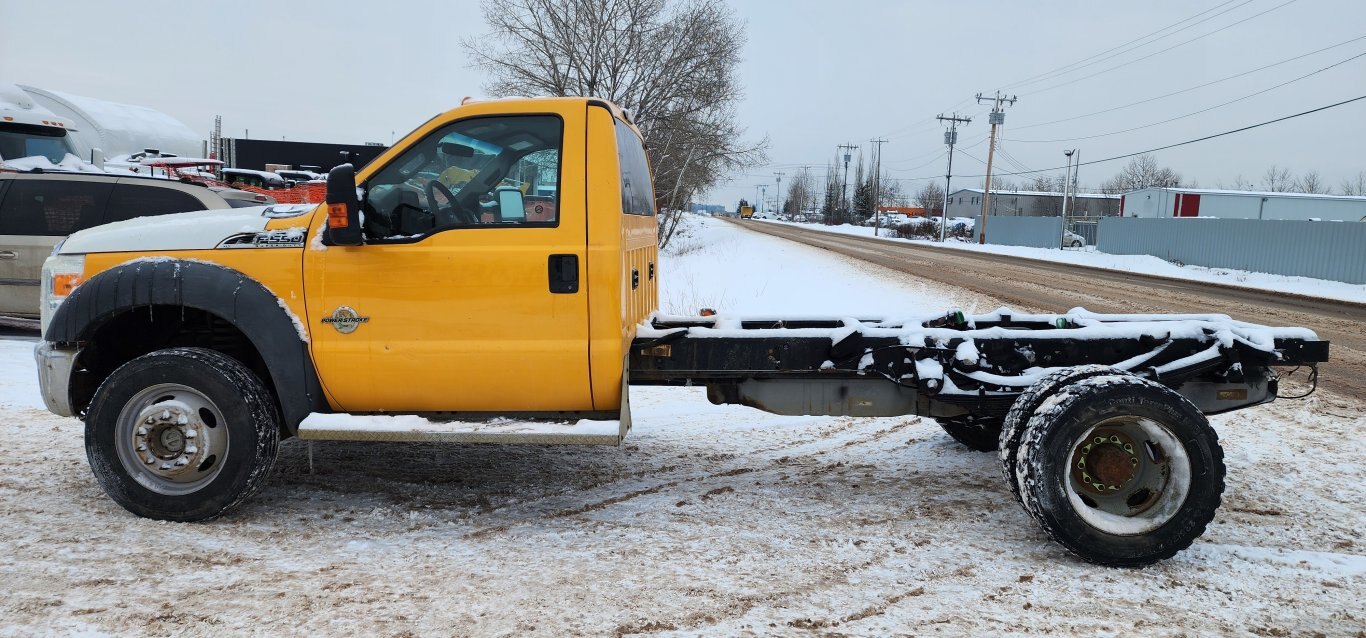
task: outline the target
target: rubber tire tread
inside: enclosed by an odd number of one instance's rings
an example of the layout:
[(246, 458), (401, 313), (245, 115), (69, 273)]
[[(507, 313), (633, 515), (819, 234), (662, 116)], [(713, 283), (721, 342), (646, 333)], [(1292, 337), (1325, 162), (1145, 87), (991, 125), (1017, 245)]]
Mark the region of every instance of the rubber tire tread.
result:
[(1001, 423), (999, 419), (975, 417), (967, 416), (942, 418), (936, 419), (943, 430), (955, 440), (971, 450), (979, 452), (990, 452), (996, 450), (1001, 432)]
[(1030, 386), (1018, 396), (1004, 419), (997, 448), (1003, 478), (1014, 499), (1023, 506), (1016, 471), (1016, 455), (1020, 439), (1029, 420), (1045, 400), (1062, 388), (1078, 380), (1105, 374), (1124, 374), (1120, 370), (1104, 365), (1093, 364), (1066, 368), (1048, 374)]
[[(170, 348), (156, 351), (131, 360), (114, 371), (96, 390), (86, 419), (85, 442), (87, 457), (96, 480), (112, 500), (136, 515), (152, 519), (185, 522), (210, 520), (231, 511), (260, 490), (270, 475), (277, 457), (281, 418), (276, 402), (261, 380), (240, 362), (217, 351), (200, 348)], [(219, 408), (229, 429), (229, 454), (218, 462), (226, 464), (212, 482), (192, 494), (174, 496), (157, 493), (142, 486), (125, 471), (114, 447), (114, 434), (120, 410), (136, 393), (156, 383), (177, 383), (199, 390)]]
[[(1050, 537), (1070, 552), (1091, 563), (1115, 567), (1143, 567), (1171, 557), (1190, 546), (1213, 520), (1225, 486), (1225, 467), (1218, 436), (1199, 409), (1174, 390), (1153, 381), (1126, 374), (1091, 378), (1063, 389), (1030, 419), (1020, 444), (1019, 472), (1025, 509)], [(1091, 527), (1074, 512), (1057, 473), (1067, 471), (1074, 441), (1088, 428), (1101, 420), (1121, 414), (1137, 414), (1159, 420), (1183, 443), (1191, 465), (1191, 485), (1185, 501), (1169, 521), (1150, 533), (1131, 536), (1112, 535)]]

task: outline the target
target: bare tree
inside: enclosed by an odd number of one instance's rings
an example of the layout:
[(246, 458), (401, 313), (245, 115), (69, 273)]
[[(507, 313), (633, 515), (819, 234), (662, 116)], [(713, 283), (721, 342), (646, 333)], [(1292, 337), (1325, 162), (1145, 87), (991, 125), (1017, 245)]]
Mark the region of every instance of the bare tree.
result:
[(1183, 185), (1180, 174), (1169, 168), (1159, 166), (1154, 156), (1149, 153), (1133, 158), (1119, 173), (1102, 183), (1101, 192), (1109, 194), (1120, 194), (1144, 188), (1155, 187), (1177, 187)]
[[(1027, 190), (1049, 193), (1062, 193), (1067, 178), (1061, 176), (1055, 177), (1040, 174), (1034, 176), (1028, 186)], [(1039, 197), (1035, 198), (1032, 208), (1031, 214), (1037, 216), (1062, 216), (1062, 196), (1057, 197)]]
[(1284, 168), (1280, 168), (1273, 164), (1267, 169), (1262, 178), (1263, 182), (1263, 186), (1262, 190), (1270, 192), (1288, 192), (1294, 188), (1294, 184), (1289, 170)]
[(655, 195), (659, 206), (661, 247), (671, 239), (688, 202), (731, 170), (764, 162), (767, 140), (746, 143), (734, 109), (743, 94), (736, 73), (744, 40), (743, 27), (723, 0), (484, 0), (482, 10), (491, 32), (463, 43), (466, 54), (492, 78), (485, 88), (493, 95), (595, 96), (612, 100), (628, 110), (645, 138), (654, 174)]
[(943, 213), (944, 197), (944, 190), (937, 180), (931, 180), (915, 192), (912, 198), (915, 205), (925, 209), (927, 217), (936, 217)]
[(1366, 196), (1366, 171), (1359, 171), (1354, 177), (1344, 178), (1340, 185), (1341, 194), (1352, 196)]
[(1316, 194), (1325, 194), (1330, 192), (1330, 188), (1322, 180), (1317, 170), (1311, 170), (1303, 173), (1301, 177), (1294, 182), (1293, 188), (1298, 192)]
[(1215, 181), (1216, 188), (1222, 190), (1245, 190), (1250, 188), (1250, 183), (1241, 173), (1234, 176), (1230, 185), (1222, 180)]
[(782, 211), (791, 215), (803, 215), (816, 204), (816, 179), (804, 170), (794, 175), (789, 183), (786, 199)]
[(892, 206), (897, 207), (905, 207), (908, 203), (908, 199), (904, 189), (900, 182), (891, 177), (888, 173), (884, 171), (879, 181), (879, 200), (878, 205), (884, 207)]

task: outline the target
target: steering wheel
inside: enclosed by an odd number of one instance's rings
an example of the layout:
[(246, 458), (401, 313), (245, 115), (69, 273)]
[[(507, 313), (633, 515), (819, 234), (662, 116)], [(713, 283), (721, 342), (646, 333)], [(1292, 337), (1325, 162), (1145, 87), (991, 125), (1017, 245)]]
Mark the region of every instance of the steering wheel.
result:
[[(460, 224), (476, 224), (479, 220), (473, 213), (459, 206), (455, 197), (448, 188), (437, 179), (432, 179), (425, 184), (425, 193), (436, 221), (436, 226), (442, 226)], [(445, 209), (438, 205), (434, 196), (438, 190), (449, 204)]]

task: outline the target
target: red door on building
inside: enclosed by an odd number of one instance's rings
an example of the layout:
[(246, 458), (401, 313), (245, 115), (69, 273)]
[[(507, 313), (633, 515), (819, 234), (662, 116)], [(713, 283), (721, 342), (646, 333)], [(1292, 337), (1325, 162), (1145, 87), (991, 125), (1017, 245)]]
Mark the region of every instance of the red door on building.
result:
[(1199, 216), (1200, 200), (1200, 195), (1196, 194), (1186, 194), (1178, 193), (1176, 196), (1176, 207), (1174, 212), (1176, 217), (1195, 217)]

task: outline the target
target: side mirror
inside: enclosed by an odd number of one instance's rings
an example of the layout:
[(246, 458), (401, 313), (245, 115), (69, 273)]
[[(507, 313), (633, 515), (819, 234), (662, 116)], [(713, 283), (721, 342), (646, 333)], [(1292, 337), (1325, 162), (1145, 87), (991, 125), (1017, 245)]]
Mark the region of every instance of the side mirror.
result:
[(511, 187), (502, 187), (497, 190), (499, 209), (499, 217), (501, 222), (526, 222), (526, 215), (523, 195), (520, 189)]
[(101, 148), (93, 148), (91, 151), (91, 156), (90, 163), (94, 165), (101, 170), (105, 169), (106, 156)]
[(355, 170), (351, 164), (342, 164), (332, 168), (328, 175), (326, 192), (327, 218), (323, 241), (324, 245), (343, 246), (356, 246), (364, 243), (359, 218), (359, 203), (355, 181)]

